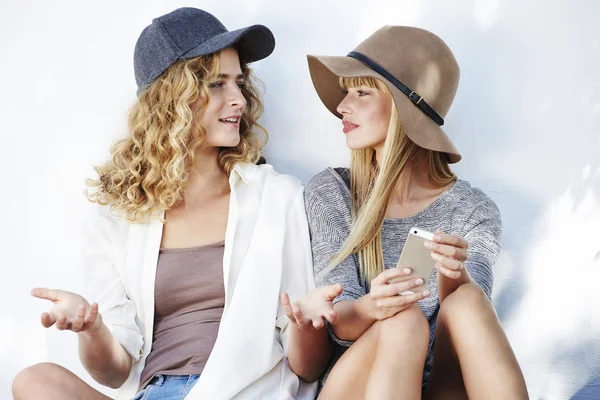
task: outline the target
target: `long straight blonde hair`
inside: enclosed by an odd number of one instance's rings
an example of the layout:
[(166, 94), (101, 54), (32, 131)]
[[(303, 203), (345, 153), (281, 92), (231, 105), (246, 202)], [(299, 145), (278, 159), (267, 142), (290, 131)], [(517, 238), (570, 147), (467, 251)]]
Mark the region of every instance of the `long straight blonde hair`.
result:
[[(412, 168), (427, 168), (429, 180), (434, 186), (443, 187), (453, 182), (456, 178), (449, 166), (447, 154), (422, 148), (416, 145), (407, 135), (399, 118), (394, 100), (390, 94), (392, 104), (387, 136), (384, 144), (381, 165), (378, 165), (373, 147), (352, 151), (350, 171), (351, 181), (351, 206), (353, 222), (351, 232), (339, 252), (331, 261), (331, 269), (352, 254), (358, 253), (361, 277), (367, 285), (385, 269), (382, 248), (381, 231), (390, 199), (395, 190), (405, 177), (413, 172), (409, 167), (409, 161)], [(379, 90), (385, 93), (391, 93), (382, 81), (372, 77), (354, 77), (352, 78), (340, 78), (340, 87), (345, 88), (363, 86)]]

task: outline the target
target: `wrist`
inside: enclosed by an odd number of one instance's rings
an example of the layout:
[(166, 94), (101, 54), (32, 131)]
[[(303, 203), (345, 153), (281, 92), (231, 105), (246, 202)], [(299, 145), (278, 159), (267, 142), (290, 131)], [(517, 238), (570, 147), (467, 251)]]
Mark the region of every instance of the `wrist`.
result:
[(291, 333), (292, 332), (304, 332), (308, 331), (315, 330), (315, 329), (312, 324), (312, 323), (305, 326), (302, 326), (297, 323), (292, 323), (294, 322), (288, 321), (289, 325), (287, 329), (289, 329)]
[(360, 319), (375, 322), (377, 319), (375, 313), (375, 307), (372, 299), (369, 294), (363, 296), (354, 302), (355, 313)]
[(101, 335), (103, 335), (108, 331), (109, 331), (107, 326), (101, 321), (100, 321), (98, 325), (98, 327), (88, 330), (77, 333), (87, 338), (94, 339)]

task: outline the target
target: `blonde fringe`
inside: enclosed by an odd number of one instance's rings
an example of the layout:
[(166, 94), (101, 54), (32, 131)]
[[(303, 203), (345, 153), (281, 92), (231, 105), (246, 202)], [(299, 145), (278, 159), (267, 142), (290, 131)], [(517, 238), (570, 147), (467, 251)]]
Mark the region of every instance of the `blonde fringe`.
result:
[[(333, 268), (352, 254), (358, 253), (361, 277), (367, 285), (385, 269), (382, 246), (381, 231), (390, 199), (405, 174), (410, 173), (408, 166), (410, 161), (424, 160), (428, 168), (430, 183), (440, 187), (446, 186), (456, 179), (449, 167), (446, 154), (420, 148), (408, 138), (397, 113), (396, 106), (392, 98), (392, 103), (389, 127), (383, 150), (381, 165), (376, 164), (375, 151), (371, 148), (352, 151), (350, 172), (351, 178), (351, 206), (353, 222), (351, 232), (337, 255), (332, 258), (330, 268)], [(389, 89), (379, 80), (369, 77), (358, 77), (354, 78), (340, 78), (340, 84), (343, 88), (363, 86), (373, 88), (389, 93)]]
[[(191, 136), (192, 125), (205, 110), (209, 99), (208, 83), (219, 75), (219, 52), (211, 55), (176, 62), (147, 89), (140, 96), (129, 113), (129, 133), (127, 137), (117, 140), (111, 148), (112, 158), (103, 164), (95, 167), (99, 178), (86, 180), (86, 195), (90, 201), (110, 207), (111, 211), (125, 216), (129, 222), (144, 223), (153, 215), (169, 209), (181, 199), (196, 152), (203, 142), (206, 135), (205, 130), (198, 124), (196, 137)], [(242, 65), (242, 73), (246, 77), (242, 92), (248, 104), (240, 122), (240, 142), (235, 148), (222, 148), (218, 159), (222, 168), (229, 174), (237, 162), (255, 163), (260, 157), (261, 150), (268, 138), (268, 133), (257, 121), (262, 114), (263, 108), (258, 87), (259, 82), (253, 75), (249, 67)], [(194, 116), (190, 107), (199, 97), (203, 105)], [(262, 139), (256, 132), (262, 132)]]

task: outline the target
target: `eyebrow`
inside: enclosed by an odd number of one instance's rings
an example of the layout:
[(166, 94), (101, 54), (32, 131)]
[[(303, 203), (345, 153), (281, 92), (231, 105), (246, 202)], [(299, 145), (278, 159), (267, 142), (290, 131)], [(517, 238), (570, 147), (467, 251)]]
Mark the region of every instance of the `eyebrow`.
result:
[[(219, 74), (218, 77), (220, 79), (226, 79), (230, 78), (230, 75), (228, 74)], [(243, 74), (239, 74), (238, 76), (237, 74), (236, 80), (243, 79), (245, 78)]]

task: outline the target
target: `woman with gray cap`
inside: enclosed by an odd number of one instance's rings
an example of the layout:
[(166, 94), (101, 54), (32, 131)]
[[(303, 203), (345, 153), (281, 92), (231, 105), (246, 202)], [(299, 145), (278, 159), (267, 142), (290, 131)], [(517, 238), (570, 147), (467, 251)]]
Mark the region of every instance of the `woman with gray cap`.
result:
[[(457, 178), (449, 167), (462, 157), (441, 127), (457, 90), (460, 71), (453, 54), (443, 41), (428, 31), (412, 27), (386, 26), (376, 32), (345, 57), (308, 56), (310, 72), (317, 93), (329, 111), (342, 120), (347, 145), (351, 150), (351, 168), (329, 168), (316, 175), (307, 186), (305, 199), (312, 243), (317, 286), (341, 283), (344, 291), (333, 301), (338, 321), (329, 327), (336, 346), (319, 399), (482, 399), (523, 399), (528, 397), (525, 383), (519, 366), (490, 301), (494, 268), (502, 242), (501, 220), (497, 205), (480, 190)], [(416, 276), (408, 265), (397, 265), (401, 251), (412, 226), (436, 233), (424, 244), (436, 264), (428, 284), (424, 285), (427, 276)]]
[[(119, 389), (117, 399), (314, 399), (317, 379), (326, 367), (331, 345), (322, 318), (334, 319), (327, 305), (342, 289), (337, 285), (315, 289), (302, 186), (295, 178), (275, 173), (269, 165), (256, 165), (263, 143), (257, 133), (263, 129), (257, 122), (263, 108), (247, 63), (265, 58), (274, 50), (274, 39), (270, 30), (260, 24), (230, 32), (212, 15), (199, 9), (181, 8), (154, 20), (142, 33), (136, 44), (134, 60), (138, 99), (129, 114), (129, 135), (113, 144), (111, 160), (95, 168), (100, 177), (88, 181), (90, 208), (83, 233), (85, 272), (92, 287), (86, 298), (71, 292), (39, 288), (32, 291), (33, 296), (53, 301), (56, 305), (41, 317), (43, 326), (78, 332), (80, 360), (97, 383)], [(55, 364), (39, 364), (22, 371), (13, 382), (14, 399), (108, 399), (69, 371)], [(300, 312), (297, 305), (324, 302), (323, 311)], [(290, 298), (303, 299), (301, 303), (290, 304)]]

